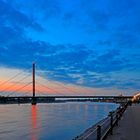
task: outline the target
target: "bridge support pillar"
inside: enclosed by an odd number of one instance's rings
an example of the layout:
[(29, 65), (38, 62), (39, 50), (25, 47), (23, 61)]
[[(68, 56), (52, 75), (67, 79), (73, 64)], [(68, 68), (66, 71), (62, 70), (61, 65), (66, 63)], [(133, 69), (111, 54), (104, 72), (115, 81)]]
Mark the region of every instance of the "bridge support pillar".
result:
[(32, 105), (36, 105), (35, 91), (35, 63), (33, 63), (32, 68), (32, 77), (33, 81), (32, 79), (33, 87), (33, 94), (32, 101)]

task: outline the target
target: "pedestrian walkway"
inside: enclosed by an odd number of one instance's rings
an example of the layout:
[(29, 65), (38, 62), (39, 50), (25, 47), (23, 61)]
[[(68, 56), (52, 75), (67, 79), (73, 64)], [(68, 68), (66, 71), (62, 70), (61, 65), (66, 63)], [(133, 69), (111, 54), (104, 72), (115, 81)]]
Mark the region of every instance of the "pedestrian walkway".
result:
[(115, 126), (113, 130), (113, 135), (109, 135), (107, 138), (107, 140), (140, 140), (140, 104), (132, 104), (134, 105), (130, 106), (126, 109), (126, 111), (123, 115), (120, 121), (119, 122), (118, 126)]

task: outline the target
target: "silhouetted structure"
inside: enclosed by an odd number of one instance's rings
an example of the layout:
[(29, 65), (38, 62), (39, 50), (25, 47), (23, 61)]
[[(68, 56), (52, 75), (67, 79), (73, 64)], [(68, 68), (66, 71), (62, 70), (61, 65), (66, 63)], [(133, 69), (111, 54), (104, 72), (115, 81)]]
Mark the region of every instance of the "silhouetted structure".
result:
[(35, 63), (33, 63), (32, 68), (32, 72), (33, 84), (33, 94), (32, 101), (32, 105), (36, 105), (37, 101), (36, 103), (35, 90)]

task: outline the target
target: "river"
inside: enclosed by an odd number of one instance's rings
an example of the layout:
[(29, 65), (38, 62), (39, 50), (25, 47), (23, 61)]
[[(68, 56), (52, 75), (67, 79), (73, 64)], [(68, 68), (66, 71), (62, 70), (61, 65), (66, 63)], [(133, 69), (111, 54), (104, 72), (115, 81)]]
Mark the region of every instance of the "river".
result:
[(38, 104), (35, 106), (29, 105), (31, 104), (18, 105), (14, 104), (4, 105), (0, 105), (0, 140), (71, 140), (75, 137), (83, 132), (83, 131), (99, 121), (108, 115), (109, 112), (116, 109), (119, 105), (118, 104), (110, 103), (105, 103), (83, 102), (67, 102), (65, 103), (54, 103), (42, 104)]

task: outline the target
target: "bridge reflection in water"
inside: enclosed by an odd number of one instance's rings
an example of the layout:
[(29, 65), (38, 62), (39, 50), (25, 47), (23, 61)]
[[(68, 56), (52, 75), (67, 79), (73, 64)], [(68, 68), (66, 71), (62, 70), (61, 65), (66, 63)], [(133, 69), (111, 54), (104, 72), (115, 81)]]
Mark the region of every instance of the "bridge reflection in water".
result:
[(36, 105), (32, 105), (31, 111), (33, 112), (31, 112), (32, 114), (31, 120), (32, 119), (31, 121), (32, 123), (31, 130), (31, 135), (32, 139), (30, 140), (37, 140), (37, 106)]

